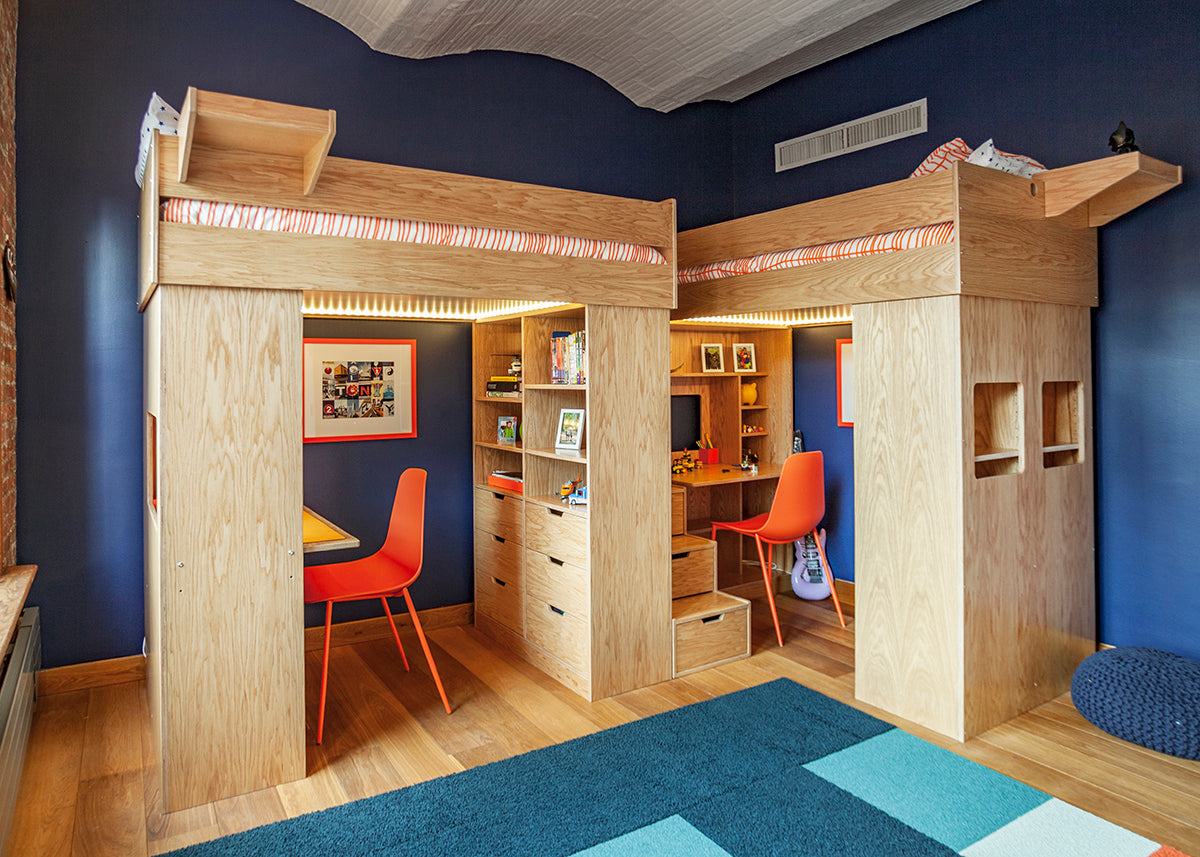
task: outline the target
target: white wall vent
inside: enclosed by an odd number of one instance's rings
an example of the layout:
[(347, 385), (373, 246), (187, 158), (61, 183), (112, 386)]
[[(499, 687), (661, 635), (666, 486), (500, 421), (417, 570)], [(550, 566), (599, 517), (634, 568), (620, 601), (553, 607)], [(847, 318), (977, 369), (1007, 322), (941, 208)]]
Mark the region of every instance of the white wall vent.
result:
[(927, 128), (927, 115), (926, 98), (922, 99), (806, 135), (775, 144), (776, 172), (796, 167), (925, 132)]

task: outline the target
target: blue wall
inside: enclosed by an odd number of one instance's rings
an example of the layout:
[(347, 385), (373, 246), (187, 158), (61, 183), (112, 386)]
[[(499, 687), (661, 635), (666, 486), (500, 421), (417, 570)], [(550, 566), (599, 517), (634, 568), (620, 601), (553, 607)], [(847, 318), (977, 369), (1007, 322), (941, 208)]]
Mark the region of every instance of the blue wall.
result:
[[(678, 198), (680, 229), (904, 177), (934, 146), (955, 136), (1033, 155), (1054, 166), (1108, 155), (1105, 139), (1120, 119), (1134, 128), (1147, 153), (1184, 166), (1186, 184), (1101, 231), (1101, 309), (1095, 313), (1097, 522), (1101, 638), (1109, 643), (1156, 645), (1200, 657), (1200, 581), (1192, 559), (1200, 550), (1195, 431), (1200, 422), (1198, 363), (1200, 193), (1190, 177), (1200, 175), (1200, 9), (1193, 0), (1152, 3), (991, 0), (788, 80), (733, 105), (697, 104), (664, 115), (637, 108), (588, 72), (545, 58), (489, 52), (415, 62), (376, 54), (345, 29), (293, 0), (130, 0), (117, 4), (70, 0), (21, 0), (17, 86), (18, 251), (22, 281), (18, 312), (18, 559), (41, 565), (30, 601), (42, 607), (46, 666), (134, 654), (142, 639), (141, 427), (141, 321), (135, 310), (137, 189), (132, 180), (139, 120), (152, 89), (178, 105), (187, 85), (337, 110), (339, 131), (331, 154), (653, 199)], [(378, 530), (383, 476), (361, 461), (376, 455), (392, 469), (419, 459), (447, 475), (429, 532), (451, 534), (439, 558), (438, 585), (428, 564), (421, 606), (461, 602), (469, 593), (469, 494), (464, 491), (470, 423), (448, 398), (464, 381), (469, 352), (465, 325), (411, 326), (421, 366), (418, 439), (306, 448), (305, 488), (313, 503), (327, 490), (340, 519), (365, 535)], [(928, 95), (930, 133), (777, 175), (772, 171), (773, 142)], [(852, 433), (803, 408), (809, 392), (797, 389), (797, 419), (812, 448), (826, 447), (836, 569), (850, 568), (851, 458), (830, 451)], [(834, 331), (796, 334), (797, 379), (832, 375), (819, 356)], [(370, 493), (332, 487), (344, 471), (362, 478)]]

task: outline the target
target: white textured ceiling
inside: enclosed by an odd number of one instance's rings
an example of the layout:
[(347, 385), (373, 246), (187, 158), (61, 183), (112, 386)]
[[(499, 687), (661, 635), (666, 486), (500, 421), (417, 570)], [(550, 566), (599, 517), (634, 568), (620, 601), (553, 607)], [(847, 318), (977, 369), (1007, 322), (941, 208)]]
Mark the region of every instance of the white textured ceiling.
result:
[(297, 0), (349, 28), (375, 50), (409, 58), (424, 58), (482, 50), (505, 50), (549, 56), (590, 70), (639, 105), (666, 112), (690, 102), (712, 99), (734, 101), (799, 72), (967, 6), (979, 0), (673, 0)]

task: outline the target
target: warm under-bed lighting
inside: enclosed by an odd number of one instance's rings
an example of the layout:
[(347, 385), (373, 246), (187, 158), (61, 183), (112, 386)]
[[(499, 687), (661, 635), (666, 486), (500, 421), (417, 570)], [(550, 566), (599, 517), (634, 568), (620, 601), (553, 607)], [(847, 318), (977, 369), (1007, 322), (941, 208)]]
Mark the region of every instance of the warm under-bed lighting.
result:
[(852, 322), (852, 307), (843, 305), (800, 309), (785, 311), (701, 317), (675, 320), (678, 324), (716, 324), (740, 326), (799, 327), (848, 323)]
[(321, 317), (475, 321), (499, 316), (524, 314), (562, 305), (562, 302), (541, 301), (483, 300), (400, 295), (366, 294), (347, 292), (307, 292), (304, 297), (303, 314), (307, 317)]

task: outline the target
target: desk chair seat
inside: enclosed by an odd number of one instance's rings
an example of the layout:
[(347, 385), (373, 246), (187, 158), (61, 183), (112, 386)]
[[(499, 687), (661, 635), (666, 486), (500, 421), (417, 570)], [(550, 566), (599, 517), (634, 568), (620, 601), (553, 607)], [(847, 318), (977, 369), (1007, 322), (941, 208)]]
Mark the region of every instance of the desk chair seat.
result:
[(406, 670), (409, 666), (387, 599), (403, 596), (446, 712), (451, 714), (451, 708), (408, 589), (417, 579), (422, 567), (425, 487), (427, 474), (423, 469), (409, 468), (400, 475), (387, 535), (381, 549), (373, 555), (353, 561), (306, 567), (304, 582), (304, 603), (326, 603), (317, 739), (318, 744), (322, 743), (328, 672), (332, 609), (335, 602), (380, 598)]
[(829, 582), (832, 599), (842, 627), (846, 627), (833, 576), (822, 544), (815, 529), (825, 514), (825, 501), (822, 452), (815, 451), (791, 454), (783, 465), (770, 510), (741, 521), (731, 522), (713, 522), (711, 536), (715, 541), (718, 530), (727, 530), (754, 537), (778, 642), (782, 646), (783, 640), (774, 597), (769, 548), (765, 554), (762, 545), (789, 544), (811, 533), (816, 541), (822, 566)]

